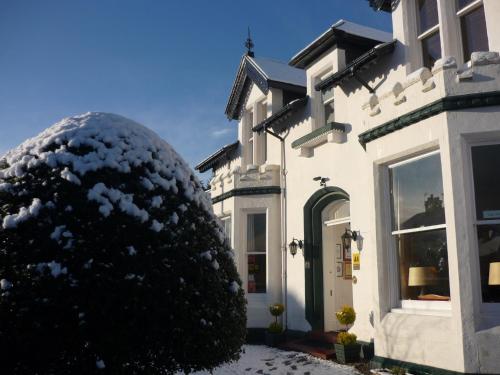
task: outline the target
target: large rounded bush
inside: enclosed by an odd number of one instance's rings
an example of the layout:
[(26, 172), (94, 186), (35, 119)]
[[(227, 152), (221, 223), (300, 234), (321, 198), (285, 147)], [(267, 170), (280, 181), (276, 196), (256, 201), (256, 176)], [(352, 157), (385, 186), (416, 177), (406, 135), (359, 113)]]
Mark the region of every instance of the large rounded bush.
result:
[(120, 116), (102, 113), (89, 113), (65, 119), (6, 154), (0, 168), (0, 374), (163, 374), (179, 370), (208, 369), (238, 357), (245, 333), (245, 302), (232, 254), (206, 194), (188, 166), (170, 146), (145, 127)]

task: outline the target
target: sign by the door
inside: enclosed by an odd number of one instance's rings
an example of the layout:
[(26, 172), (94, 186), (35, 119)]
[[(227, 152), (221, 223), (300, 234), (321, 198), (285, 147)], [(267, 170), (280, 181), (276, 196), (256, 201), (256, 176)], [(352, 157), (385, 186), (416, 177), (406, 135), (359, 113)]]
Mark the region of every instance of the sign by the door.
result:
[(355, 251), (354, 253), (353, 251), (352, 258), (353, 270), (359, 270), (360, 268), (360, 253), (359, 251)]

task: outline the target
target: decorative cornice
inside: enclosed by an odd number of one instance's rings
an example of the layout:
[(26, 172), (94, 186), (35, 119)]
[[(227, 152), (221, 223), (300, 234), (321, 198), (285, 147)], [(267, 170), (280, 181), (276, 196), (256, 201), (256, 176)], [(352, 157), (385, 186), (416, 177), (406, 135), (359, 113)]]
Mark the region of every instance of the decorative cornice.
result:
[(280, 186), (265, 186), (263, 187), (255, 187), (237, 188), (222, 194), (212, 199), (212, 203), (214, 204), (230, 198), (232, 197), (239, 196), (262, 195), (277, 194), (281, 194), (281, 190)]
[(259, 132), (264, 130), (269, 127), (272, 127), (279, 124), (287, 119), (300, 108), (306, 105), (309, 97), (307, 96), (302, 98), (294, 100), (289, 103), (275, 113), (271, 116), (255, 126), (252, 130), (255, 132)]
[(292, 142), (292, 148), (297, 148), (310, 141), (314, 139), (332, 131), (336, 131), (344, 133), (346, 129), (345, 124), (337, 123), (333, 122), (328, 124), (313, 131)]
[(427, 118), (435, 116), (443, 112), (498, 105), (500, 105), (500, 91), (494, 91), (492, 92), (478, 93), (445, 97), (404, 115), (360, 134), (358, 138), (360, 143), (364, 146), (368, 143), (374, 140), (421, 121)]
[(223, 163), (227, 162), (235, 157), (235, 152), (240, 144), (239, 141), (234, 142), (234, 143), (227, 145), (223, 147), (195, 166), (195, 169), (202, 173), (206, 171), (211, 168), (215, 169)]

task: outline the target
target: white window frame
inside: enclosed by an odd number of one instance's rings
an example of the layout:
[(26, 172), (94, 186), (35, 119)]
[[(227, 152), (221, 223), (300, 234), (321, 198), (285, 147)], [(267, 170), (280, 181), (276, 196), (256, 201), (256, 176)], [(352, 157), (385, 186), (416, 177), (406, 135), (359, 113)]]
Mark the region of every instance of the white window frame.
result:
[[(408, 300), (403, 300), (399, 294), (398, 306), (393, 306), (390, 312), (398, 313), (432, 315), (447, 316), (451, 315), (451, 297), (449, 301), (430, 301)], [(390, 266), (390, 273), (399, 273), (399, 268), (395, 236), (407, 233), (415, 233), (442, 229), (446, 229), (446, 238), (448, 234), (446, 222), (442, 224), (402, 230), (392, 230), (393, 223), (392, 210), (392, 206), (389, 211), (390, 217), (388, 222), (390, 226), (390, 251), (392, 251)], [(440, 149), (428, 152), (393, 163), (387, 165), (388, 170), (420, 160), (437, 154), (441, 155)], [(400, 279), (398, 275), (397, 280), (398, 285), (391, 285), (392, 294), (400, 289)], [(390, 176), (390, 172), (386, 175)], [(389, 197), (390, 199), (390, 190)]]
[[(246, 281), (245, 285), (245, 289), (248, 297), (254, 299), (259, 299), (266, 300), (269, 289), (269, 226), (269, 215), (267, 209), (251, 209), (245, 211), (245, 218), (246, 216), (245, 225), (245, 277)], [(248, 255), (261, 255), (265, 253), (266, 265), (266, 291), (262, 293), (255, 292), (251, 293), (248, 292), (248, 278), (249, 274), (248, 269)], [(266, 218), (266, 249), (262, 252), (248, 251), (248, 222), (249, 216), (255, 214), (265, 214)]]
[[(323, 96), (322, 92), (315, 89), (315, 86), (328, 77), (333, 74), (333, 65), (330, 63), (321, 67), (311, 78), (312, 88), (311, 86), (312, 100), (313, 106), (312, 127), (311, 131), (315, 130), (322, 127), (326, 125), (326, 120), (324, 114), (324, 107)], [(334, 98), (332, 96), (332, 101)]]
[[(232, 218), (231, 214), (229, 214), (221, 217), (220, 220), (222, 221), (226, 236), (229, 237), (229, 245), (232, 249), (233, 247), (232, 243), (233, 237), (232, 231), (233, 225)], [(229, 219), (230, 223), (229, 234), (227, 233), (226, 228), (226, 221), (228, 221)]]
[(464, 35), (462, 34), (461, 19), (462, 17), (471, 13), (479, 8), (479, 7), (484, 6), (483, 0), (477, 0), (470, 4), (459, 10), (458, 7), (458, 2), (455, 0), (455, 5), (454, 3), (457, 18), (459, 23), (457, 23), (460, 45), (460, 53), (463, 58), (463, 62), (466, 63), (470, 60), (471, 56), (465, 56), (464, 52)]
[(255, 164), (254, 145), (254, 134), (252, 128), (253, 128), (254, 116), (255, 115), (253, 109), (249, 109), (247, 112), (246, 117), (246, 131), (248, 135), (247, 145), (248, 149), (248, 162), (247, 164), (251, 165)]
[[(473, 249), (475, 256), (475, 262), (477, 262), (476, 273), (476, 277), (479, 287), (478, 291), (479, 295), (480, 311), (484, 313), (496, 314), (500, 314), (500, 303), (483, 302), (482, 295), (482, 291), (481, 278), (479, 266), (479, 252), (477, 232), (477, 226), (487, 224), (500, 224), (500, 219), (488, 220), (478, 220), (477, 216), (476, 199), (474, 177), (474, 171), (472, 159), (472, 148), (478, 146), (483, 146), (500, 145), (500, 139), (496, 140), (468, 142), (467, 145), (467, 151), (468, 153), (467, 158), (469, 170), (469, 188), (471, 193), (470, 202), (472, 217), (473, 239)], [(476, 4), (474, 3), (470, 5)]]
[[(420, 56), (421, 64), (423, 67), (425, 62), (424, 57), (423, 41), (427, 38), (435, 34), (435, 33), (439, 34), (440, 41), (441, 57), (443, 54), (443, 37), (442, 32), (440, 26), (441, 23), (439, 11), (439, 1), (441, 0), (436, 0), (437, 5), (438, 19), (438, 23), (430, 28), (422, 32), (420, 30), (420, 14), (418, 8), (418, 4), (419, 0), (414, 0), (415, 4), (415, 10), (416, 26), (417, 38), (420, 50)], [(430, 70), (432, 67), (429, 67)]]

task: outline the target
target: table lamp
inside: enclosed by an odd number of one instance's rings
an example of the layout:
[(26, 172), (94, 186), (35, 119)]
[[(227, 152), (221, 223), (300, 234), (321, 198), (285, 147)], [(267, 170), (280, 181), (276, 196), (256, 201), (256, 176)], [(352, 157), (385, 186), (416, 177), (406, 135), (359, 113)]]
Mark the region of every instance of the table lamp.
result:
[(436, 278), (436, 269), (433, 267), (410, 267), (409, 270), (408, 282), (408, 286), (420, 286), (421, 288), (420, 292), (420, 296), (425, 295), (424, 290), (425, 286), (430, 285), (435, 285), (437, 281)]
[(489, 276), (488, 285), (500, 285), (500, 262), (491, 262), (489, 268)]

